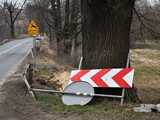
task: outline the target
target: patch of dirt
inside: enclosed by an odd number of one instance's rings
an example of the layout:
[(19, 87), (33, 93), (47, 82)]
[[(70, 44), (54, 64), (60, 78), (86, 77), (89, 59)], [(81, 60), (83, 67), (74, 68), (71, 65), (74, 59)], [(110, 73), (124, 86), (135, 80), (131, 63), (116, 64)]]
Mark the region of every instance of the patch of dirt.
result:
[(12, 77), (12, 78), (2, 86), (1, 91), (2, 94), (1, 94), (0, 98), (4, 98), (3, 99), (3, 100), (1, 99), (0, 108), (0, 119), (3, 120), (37, 120), (37, 118), (42, 118), (38, 120), (44, 120), (46, 115), (48, 114), (44, 114), (33, 100), (33, 99), (26, 94), (26, 88), (23, 81), (21, 77)]
[(55, 114), (48, 113), (42, 110), (39, 104), (35, 101), (33, 99), (28, 93), (26, 90), (26, 87), (21, 77), (11, 77), (8, 82), (5, 83), (0, 90), (0, 120), (70, 120), (72, 119), (77, 120), (81, 120), (81, 118), (78, 113), (53, 113)]
[[(34, 69), (33, 80), (33, 86), (35, 87), (42, 87), (43, 85), (43, 88), (47, 86), (52, 88), (58, 90), (62, 91), (67, 84), (68, 83), (68, 79), (70, 75), (69, 71), (68, 73), (69, 70), (63, 69), (57, 69), (55, 70), (54, 68), (48, 69), (44, 68), (46, 69), (41, 68), (43, 69), (35, 70)], [(39, 83), (39, 86), (38, 85)]]

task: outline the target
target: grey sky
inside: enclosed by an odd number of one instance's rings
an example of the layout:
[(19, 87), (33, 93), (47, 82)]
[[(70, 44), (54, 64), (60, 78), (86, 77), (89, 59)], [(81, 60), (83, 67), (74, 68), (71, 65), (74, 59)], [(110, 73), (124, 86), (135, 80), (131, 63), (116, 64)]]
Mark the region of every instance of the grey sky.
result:
[(4, 3), (6, 1), (14, 3), (17, 2), (17, 5), (16, 3), (17, 7), (22, 5), (24, 2), (24, 0), (0, 0), (0, 5)]
[[(149, 2), (147, 3), (153, 5), (158, 2), (160, 1), (158, 0), (143, 0), (145, 1)], [(18, 1), (16, 0), (0, 0), (0, 3), (4, 1)], [(19, 2), (23, 2), (23, 0), (18, 0)], [(32, 0), (30, 0), (30, 1), (31, 1)]]
[(158, 0), (147, 0), (149, 4), (153, 5), (157, 3), (158, 2), (160, 1)]
[[(153, 3), (158, 1), (160, 0), (146, 0), (152, 4)], [(18, 1), (16, 0), (6, 0), (9, 1)], [(5, 0), (0, 0), (0, 2), (3, 1)], [(23, 0), (18, 0), (21, 1)]]

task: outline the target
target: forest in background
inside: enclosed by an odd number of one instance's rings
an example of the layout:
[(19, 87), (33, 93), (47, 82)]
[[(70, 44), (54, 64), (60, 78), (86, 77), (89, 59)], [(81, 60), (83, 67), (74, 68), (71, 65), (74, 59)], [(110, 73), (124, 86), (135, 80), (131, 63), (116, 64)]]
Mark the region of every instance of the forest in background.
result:
[[(81, 17), (82, 19), (81, 12), (81, 5), (80, 0), (44, 0), (21, 1), (24, 2), (25, 6), (21, 5), (18, 5), (18, 0), (16, 4), (13, 4), (16, 2), (9, 3), (8, 1), (8, 9), (5, 5), (5, 1), (7, 4), (7, 1), (3, 0), (2, 0), (0, 6), (0, 32), (1, 30), (0, 39), (1, 41), (5, 39), (11, 38), (15, 36), (19, 36), (21, 34), (26, 34), (27, 32), (27, 26), (30, 20), (35, 20), (38, 24), (40, 28), (41, 33), (47, 33), (50, 39), (50, 46), (54, 48), (57, 47), (57, 49), (59, 48), (61, 49), (56, 51), (67, 53), (73, 57), (76, 49), (80, 48), (82, 40), (81, 27)], [(160, 17), (159, 13), (160, 9), (160, 5), (157, 1), (157, 4), (150, 4), (149, 2), (142, 0), (136, 0), (135, 6), (133, 11), (133, 17), (131, 33), (130, 37), (132, 46), (136, 44), (134, 43), (141, 42), (152, 41), (158, 40), (160, 36)], [(14, 9), (13, 17), (14, 21), (13, 20), (15, 28), (11, 28), (13, 27), (13, 23), (10, 23), (11, 19), (11, 17), (9, 17), (10, 11), (9, 13), (9, 6), (13, 9)], [(12, 33), (11, 34), (12, 29), (15, 29), (15, 35), (11, 35)], [(56, 42), (57, 46), (54, 46)]]

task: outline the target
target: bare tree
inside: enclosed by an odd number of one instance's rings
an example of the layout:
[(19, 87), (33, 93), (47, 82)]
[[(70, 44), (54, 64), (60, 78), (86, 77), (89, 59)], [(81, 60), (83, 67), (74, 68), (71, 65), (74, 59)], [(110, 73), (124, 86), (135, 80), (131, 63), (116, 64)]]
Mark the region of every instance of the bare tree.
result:
[(146, 43), (146, 40), (152, 40), (160, 38), (160, 28), (159, 30), (160, 24), (160, 17), (159, 12), (160, 2), (157, 1), (152, 3), (142, 0), (137, 0), (134, 9), (134, 15), (132, 24), (131, 35), (131, 40), (133, 48), (135, 46), (137, 42)]
[(8, 25), (9, 25), (10, 29), (10, 34), (13, 39), (15, 36), (15, 23), (22, 11), (24, 7), (26, 2), (28, 1), (26, 0), (22, 0), (24, 1), (18, 0), (15, 1), (11, 0), (3, 0), (1, 4), (3, 5), (3, 10), (5, 14), (4, 15), (5, 20)]
[[(53, 43), (54, 47), (56, 42), (57, 54), (69, 53), (73, 56), (75, 49), (75, 47), (76, 39), (80, 32), (81, 26), (80, 28), (81, 24), (80, 19), (81, 19), (80, 12), (80, 1), (78, 0), (63, 0), (65, 1), (57, 0), (46, 0), (44, 3), (44, 0), (34, 0), (34, 6), (37, 6), (37, 8), (40, 12), (48, 26), (48, 27), (50, 34), (50, 45), (51, 47)], [(53, 37), (54, 35), (54, 39)], [(55, 42), (54, 40), (55, 38)]]
[(1, 32), (0, 37), (0, 41), (3, 41), (3, 39), (7, 38), (8, 34), (8, 30), (6, 29), (8, 29), (8, 25), (5, 23), (5, 19), (3, 19), (4, 14), (3, 9), (2, 5), (1, 7), (0, 5), (0, 19), (1, 17), (0, 22), (0, 34)]
[(71, 46), (71, 50), (70, 55), (71, 53), (71, 57), (73, 61), (74, 62), (76, 58), (76, 48), (77, 44), (76, 46), (78, 36), (81, 32), (81, 21), (80, 6), (80, 1), (78, 0), (72, 0), (71, 7), (71, 14), (70, 29), (70, 34), (71, 44), (72, 42)]

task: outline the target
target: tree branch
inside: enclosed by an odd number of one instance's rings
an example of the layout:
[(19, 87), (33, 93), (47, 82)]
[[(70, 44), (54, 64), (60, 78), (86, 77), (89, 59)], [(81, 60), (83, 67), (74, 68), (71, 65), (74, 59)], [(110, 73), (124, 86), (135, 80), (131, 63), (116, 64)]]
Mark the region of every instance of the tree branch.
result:
[(22, 11), (24, 6), (27, 1), (28, 0), (24, 0), (24, 1), (19, 10), (13, 19), (13, 21), (14, 23)]
[(145, 24), (143, 20), (142, 21), (142, 16), (137, 12), (136, 8), (133, 8), (134, 11), (138, 19), (142, 26), (150, 32), (157, 35), (158, 36), (160, 36), (160, 33), (153, 30), (151, 26)]

